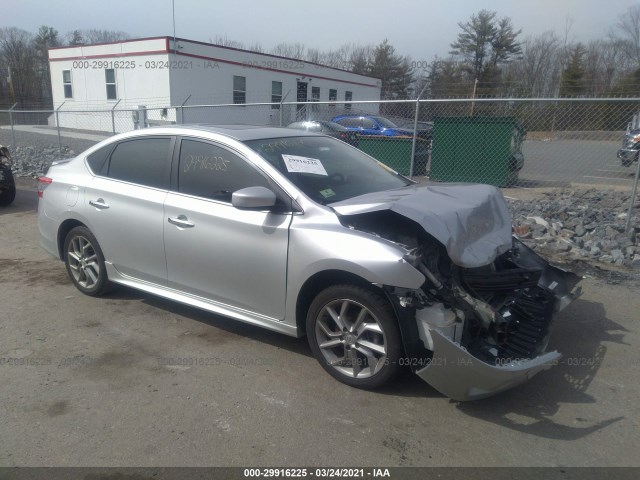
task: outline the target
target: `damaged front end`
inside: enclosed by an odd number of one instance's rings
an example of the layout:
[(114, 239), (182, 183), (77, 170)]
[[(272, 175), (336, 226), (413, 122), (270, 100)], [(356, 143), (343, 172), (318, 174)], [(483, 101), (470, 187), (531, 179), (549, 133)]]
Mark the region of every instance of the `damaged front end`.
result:
[(435, 282), (430, 277), (419, 292), (403, 292), (398, 301), (400, 308), (414, 308), (418, 337), (426, 350), (421, 352), (419, 343), (413, 346), (413, 354), (424, 361), (416, 363), (415, 373), (442, 393), (454, 399), (463, 401), (486, 397), (520, 384), (539, 372), (551, 367), (562, 356), (557, 352), (546, 352), (554, 315), (580, 295), (580, 289), (576, 287), (579, 277), (549, 264), (514, 237), (512, 249), (497, 258), (490, 266), (470, 269), (453, 266), (447, 275), (432, 273), (422, 253), (419, 249), (407, 258), (421, 271), (428, 269)]
[[(546, 352), (554, 315), (580, 295), (579, 276), (551, 265), (510, 234), (505, 238), (502, 219), (498, 219), (499, 228), (492, 228), (491, 221), (477, 217), (478, 212), (488, 211), (483, 205), (501, 203), (490, 193), (492, 198), (474, 210), (470, 205), (466, 214), (475, 221), (466, 223), (476, 225), (480, 222), (488, 226), (475, 242), (467, 235), (463, 251), (458, 243), (460, 254), (454, 259), (451, 253), (456, 244), (455, 236), (445, 237), (441, 231), (438, 237), (428, 230), (431, 224), (420, 221), (420, 217), (399, 215), (399, 209), (376, 210), (343, 216), (343, 223), (355, 229), (363, 230), (403, 245), (408, 252), (403, 259), (422, 273), (426, 279), (421, 288), (414, 290), (384, 287), (398, 315), (407, 361), (416, 374), (446, 396), (461, 401), (487, 397), (522, 383), (540, 371), (550, 368), (562, 356), (557, 352)], [(473, 248), (475, 260), (484, 255), (488, 261), (479, 267), (477, 261), (466, 262), (459, 261)], [(462, 229), (459, 212), (455, 212), (458, 227)], [(482, 250), (483, 234), (486, 247)], [(448, 223), (456, 224), (451, 216)]]

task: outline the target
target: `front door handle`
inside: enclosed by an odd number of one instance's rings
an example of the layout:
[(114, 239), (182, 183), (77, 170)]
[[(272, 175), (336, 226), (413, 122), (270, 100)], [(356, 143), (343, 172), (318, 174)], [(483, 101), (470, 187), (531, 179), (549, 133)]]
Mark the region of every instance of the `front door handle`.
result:
[(101, 198), (96, 199), (98, 200), (93, 200), (89, 201), (89, 204), (100, 210), (109, 208), (109, 205)]
[(195, 226), (195, 224), (189, 221), (187, 217), (184, 215), (180, 215), (177, 217), (170, 217), (168, 218), (168, 222), (179, 227), (184, 228), (191, 228)]

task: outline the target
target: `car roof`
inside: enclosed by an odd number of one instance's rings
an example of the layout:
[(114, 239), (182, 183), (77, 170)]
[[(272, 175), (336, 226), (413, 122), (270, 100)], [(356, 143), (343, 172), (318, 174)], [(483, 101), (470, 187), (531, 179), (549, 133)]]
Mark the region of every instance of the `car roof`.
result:
[[(143, 130), (150, 133), (156, 130), (165, 132), (170, 129), (175, 134), (180, 135), (182, 130), (194, 130), (224, 135), (239, 141), (244, 141), (283, 137), (293, 137), (302, 135), (300, 130), (289, 129), (285, 127), (269, 127), (253, 125), (226, 125), (204, 124), (185, 124), (177, 125), (150, 127)], [(305, 132), (304, 135), (314, 134)]]

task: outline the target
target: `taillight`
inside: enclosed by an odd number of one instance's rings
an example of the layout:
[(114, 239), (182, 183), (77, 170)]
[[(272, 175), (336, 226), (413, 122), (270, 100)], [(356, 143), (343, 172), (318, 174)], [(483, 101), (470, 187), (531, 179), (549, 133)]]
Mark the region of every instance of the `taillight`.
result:
[(39, 177), (38, 182), (38, 197), (43, 199), (43, 195), (44, 191), (53, 181), (51, 178), (42, 176), (44, 177)]

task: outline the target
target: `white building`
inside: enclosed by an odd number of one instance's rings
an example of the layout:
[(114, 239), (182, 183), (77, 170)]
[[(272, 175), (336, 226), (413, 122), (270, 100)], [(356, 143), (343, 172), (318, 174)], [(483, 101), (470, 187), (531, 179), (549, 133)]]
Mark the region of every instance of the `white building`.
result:
[[(280, 111), (279, 106), (241, 106), (248, 103), (265, 103), (285, 101), (337, 101), (380, 100), (381, 80), (346, 71), (299, 60), (177, 38), (157, 37), (123, 41), (112, 43), (49, 49), (52, 91), (54, 108), (59, 108), (60, 126), (105, 131), (126, 131), (147, 124), (179, 122), (189, 122), (242, 123), (272, 125), (285, 124), (300, 118), (326, 119), (350, 109), (348, 104), (314, 106), (309, 112), (306, 107), (286, 106)], [(358, 111), (377, 113), (377, 104), (357, 105)], [(219, 104), (227, 106), (211, 108), (172, 108), (187, 105)], [(116, 113), (95, 114), (84, 110), (112, 110)], [(55, 115), (51, 115), (50, 123), (55, 124)]]

